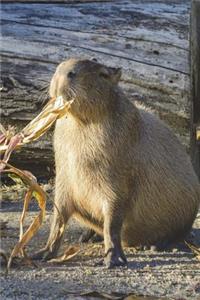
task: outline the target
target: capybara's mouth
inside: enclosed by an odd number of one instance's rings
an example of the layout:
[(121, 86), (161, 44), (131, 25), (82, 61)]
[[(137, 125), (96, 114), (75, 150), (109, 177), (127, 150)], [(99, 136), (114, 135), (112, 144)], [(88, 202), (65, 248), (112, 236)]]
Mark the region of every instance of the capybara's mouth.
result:
[(68, 91), (65, 90), (65, 91), (58, 94), (57, 97), (62, 97), (64, 101), (69, 102), (74, 101), (76, 97), (76, 93), (70, 89), (66, 90)]
[(65, 100), (63, 101), (69, 102), (74, 101), (75, 98), (71, 96), (72, 97), (64, 97), (59, 95), (58, 97), (61, 97)]
[(67, 104), (68, 105), (69, 103), (69, 105), (74, 102), (75, 98), (71, 96), (67, 96), (65, 95), (67, 94), (63, 95), (61, 93), (57, 95), (56, 99), (59, 99), (57, 101), (61, 100), (60, 101)]

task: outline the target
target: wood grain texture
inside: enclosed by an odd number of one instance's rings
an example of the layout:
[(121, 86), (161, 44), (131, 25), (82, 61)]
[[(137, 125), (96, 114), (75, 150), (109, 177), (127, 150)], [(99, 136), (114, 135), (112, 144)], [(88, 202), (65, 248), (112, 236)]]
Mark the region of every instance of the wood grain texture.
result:
[[(160, 1), (151, 0), (139, 1), (121, 0), (123, 1), (96, 1), (84, 3), (64, 4), (56, 3), (52, 4), (8, 3), (3, 3), (1, 18), (2, 24), (1, 61), (2, 67), (1, 78), (3, 87), (1, 92), (2, 102), (2, 122), (15, 124), (19, 129), (23, 126), (37, 114), (41, 108), (41, 103), (45, 98), (45, 90), (58, 63), (72, 56), (89, 58), (96, 57), (99, 61), (112, 66), (120, 66), (123, 70), (121, 85), (132, 99), (142, 102), (154, 109), (165, 120), (170, 124), (179, 135), (184, 143), (188, 144), (189, 130), (189, 43), (188, 39), (189, 27), (190, 2), (174, 0)], [(53, 157), (51, 147), (50, 133), (41, 140), (24, 148), (24, 152), (20, 152), (15, 158), (16, 163), (33, 163), (33, 157), (38, 157), (39, 166), (52, 167), (53, 163)]]

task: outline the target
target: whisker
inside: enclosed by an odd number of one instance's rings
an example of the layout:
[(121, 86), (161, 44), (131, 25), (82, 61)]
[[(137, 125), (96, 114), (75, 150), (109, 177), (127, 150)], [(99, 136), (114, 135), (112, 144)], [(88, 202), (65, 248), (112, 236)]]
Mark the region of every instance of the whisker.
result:
[(42, 106), (46, 104), (48, 99), (49, 99), (49, 91), (48, 87), (50, 86), (46, 86), (45, 89), (43, 86), (42, 92), (39, 94), (38, 101), (36, 102), (40, 103), (38, 104)]
[(38, 90), (43, 91), (44, 91), (49, 88), (49, 83), (48, 83), (44, 85)]

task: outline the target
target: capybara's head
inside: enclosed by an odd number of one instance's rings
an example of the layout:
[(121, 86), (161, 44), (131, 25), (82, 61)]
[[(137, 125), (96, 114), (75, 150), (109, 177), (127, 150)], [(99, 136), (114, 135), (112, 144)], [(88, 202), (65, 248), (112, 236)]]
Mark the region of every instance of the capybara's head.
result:
[(88, 60), (70, 59), (61, 63), (57, 68), (55, 73), (52, 78), (50, 86), (50, 96), (55, 97), (62, 96), (65, 101), (74, 100), (70, 110), (71, 113), (82, 119), (89, 119), (92, 117), (97, 117), (106, 112), (112, 104), (113, 95), (121, 76), (121, 68), (116, 68), (108, 67), (93, 60)]

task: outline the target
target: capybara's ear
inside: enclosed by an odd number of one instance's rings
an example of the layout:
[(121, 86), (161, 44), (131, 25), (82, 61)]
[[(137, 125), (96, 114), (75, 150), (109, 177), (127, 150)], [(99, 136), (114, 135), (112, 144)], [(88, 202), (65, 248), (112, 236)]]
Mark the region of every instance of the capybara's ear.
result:
[(111, 75), (111, 79), (114, 84), (117, 84), (121, 78), (122, 72), (121, 68), (109, 68), (110, 70)]
[(100, 76), (101, 76), (111, 81), (112, 83), (117, 84), (119, 81), (121, 77), (122, 72), (121, 69), (121, 68), (104, 67), (103, 67), (102, 67), (100, 71)]

